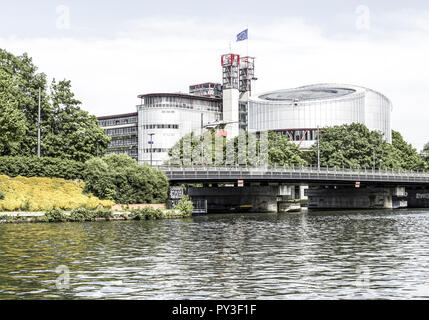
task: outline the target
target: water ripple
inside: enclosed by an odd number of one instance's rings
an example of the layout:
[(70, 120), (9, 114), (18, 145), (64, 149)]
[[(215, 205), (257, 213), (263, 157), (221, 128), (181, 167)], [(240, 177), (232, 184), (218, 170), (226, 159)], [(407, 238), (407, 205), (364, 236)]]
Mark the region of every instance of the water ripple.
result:
[[(282, 214), (249, 214), (200, 216), (184, 220), (12, 225), (8, 224), (0, 225), (0, 299), (362, 299), (429, 298), (429, 210), (402, 210), (373, 212), (315, 212), (294, 215)], [(57, 266), (66, 266), (70, 272), (68, 287), (58, 288)]]

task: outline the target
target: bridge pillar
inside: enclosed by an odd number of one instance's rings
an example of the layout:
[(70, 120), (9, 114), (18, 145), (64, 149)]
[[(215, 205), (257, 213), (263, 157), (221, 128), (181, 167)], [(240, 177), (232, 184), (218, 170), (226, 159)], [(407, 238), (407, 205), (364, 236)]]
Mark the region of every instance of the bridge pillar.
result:
[(371, 186), (357, 188), (354, 186), (311, 186), (311, 184), (307, 192), (308, 198), (308, 208), (311, 209), (392, 209), (393, 207), (392, 195), (394, 194), (394, 188), (375, 187)]
[(408, 207), (413, 208), (429, 208), (429, 187), (408, 187), (410, 188), (406, 188), (406, 197), (408, 205)]
[(279, 186), (245, 186), (243, 187), (212, 187), (208, 188), (204, 187), (189, 187), (188, 193), (192, 200), (207, 200), (207, 204), (208, 212), (273, 212), (277, 212), (277, 197), (279, 190)]

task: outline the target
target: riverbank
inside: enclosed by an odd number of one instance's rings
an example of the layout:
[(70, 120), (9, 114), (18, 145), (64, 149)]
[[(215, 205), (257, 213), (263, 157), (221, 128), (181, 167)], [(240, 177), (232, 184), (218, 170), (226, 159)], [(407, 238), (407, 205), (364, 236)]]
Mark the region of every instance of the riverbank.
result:
[(82, 208), (78, 208), (74, 210), (70, 211), (53, 210), (46, 212), (4, 212), (0, 213), (0, 223), (42, 223), (65, 222), (79, 222), (102, 221), (115, 221), (138, 220), (178, 219), (189, 217), (191, 214), (182, 210), (168, 210), (154, 209), (149, 207), (142, 209), (127, 211), (93, 210), (89, 210)]

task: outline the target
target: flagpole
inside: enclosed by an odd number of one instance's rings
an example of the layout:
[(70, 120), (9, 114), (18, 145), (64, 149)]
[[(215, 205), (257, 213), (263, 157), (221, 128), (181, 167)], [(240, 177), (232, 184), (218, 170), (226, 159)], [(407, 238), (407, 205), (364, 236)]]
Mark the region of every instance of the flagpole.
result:
[(248, 25), (246, 25), (247, 33), (247, 50), (246, 55), (249, 56), (249, 34)]

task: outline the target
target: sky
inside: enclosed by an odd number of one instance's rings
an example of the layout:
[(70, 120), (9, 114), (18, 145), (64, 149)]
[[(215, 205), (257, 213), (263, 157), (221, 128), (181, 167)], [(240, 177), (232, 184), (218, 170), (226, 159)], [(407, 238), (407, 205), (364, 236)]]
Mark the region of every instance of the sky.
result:
[[(231, 51), (256, 57), (255, 70), (258, 79), (254, 86), (254, 93), (297, 87), (317, 83), (339, 83), (359, 85), (381, 92), (393, 102), (392, 128), (402, 133), (405, 139), (420, 151), (429, 140), (429, 4), (425, 1), (332, 1), (222, 1), (145, 1), (130, 0), (114, 1), (51, 1), (0, 0), (0, 47), (18, 55), (28, 53), (40, 70), (50, 78), (71, 80), (76, 97), (82, 102), (82, 108), (97, 116), (136, 111), (139, 94), (161, 92), (188, 92), (189, 85), (208, 81), (221, 82), (220, 56)], [(249, 28), (249, 41), (235, 42), (236, 34)]]

